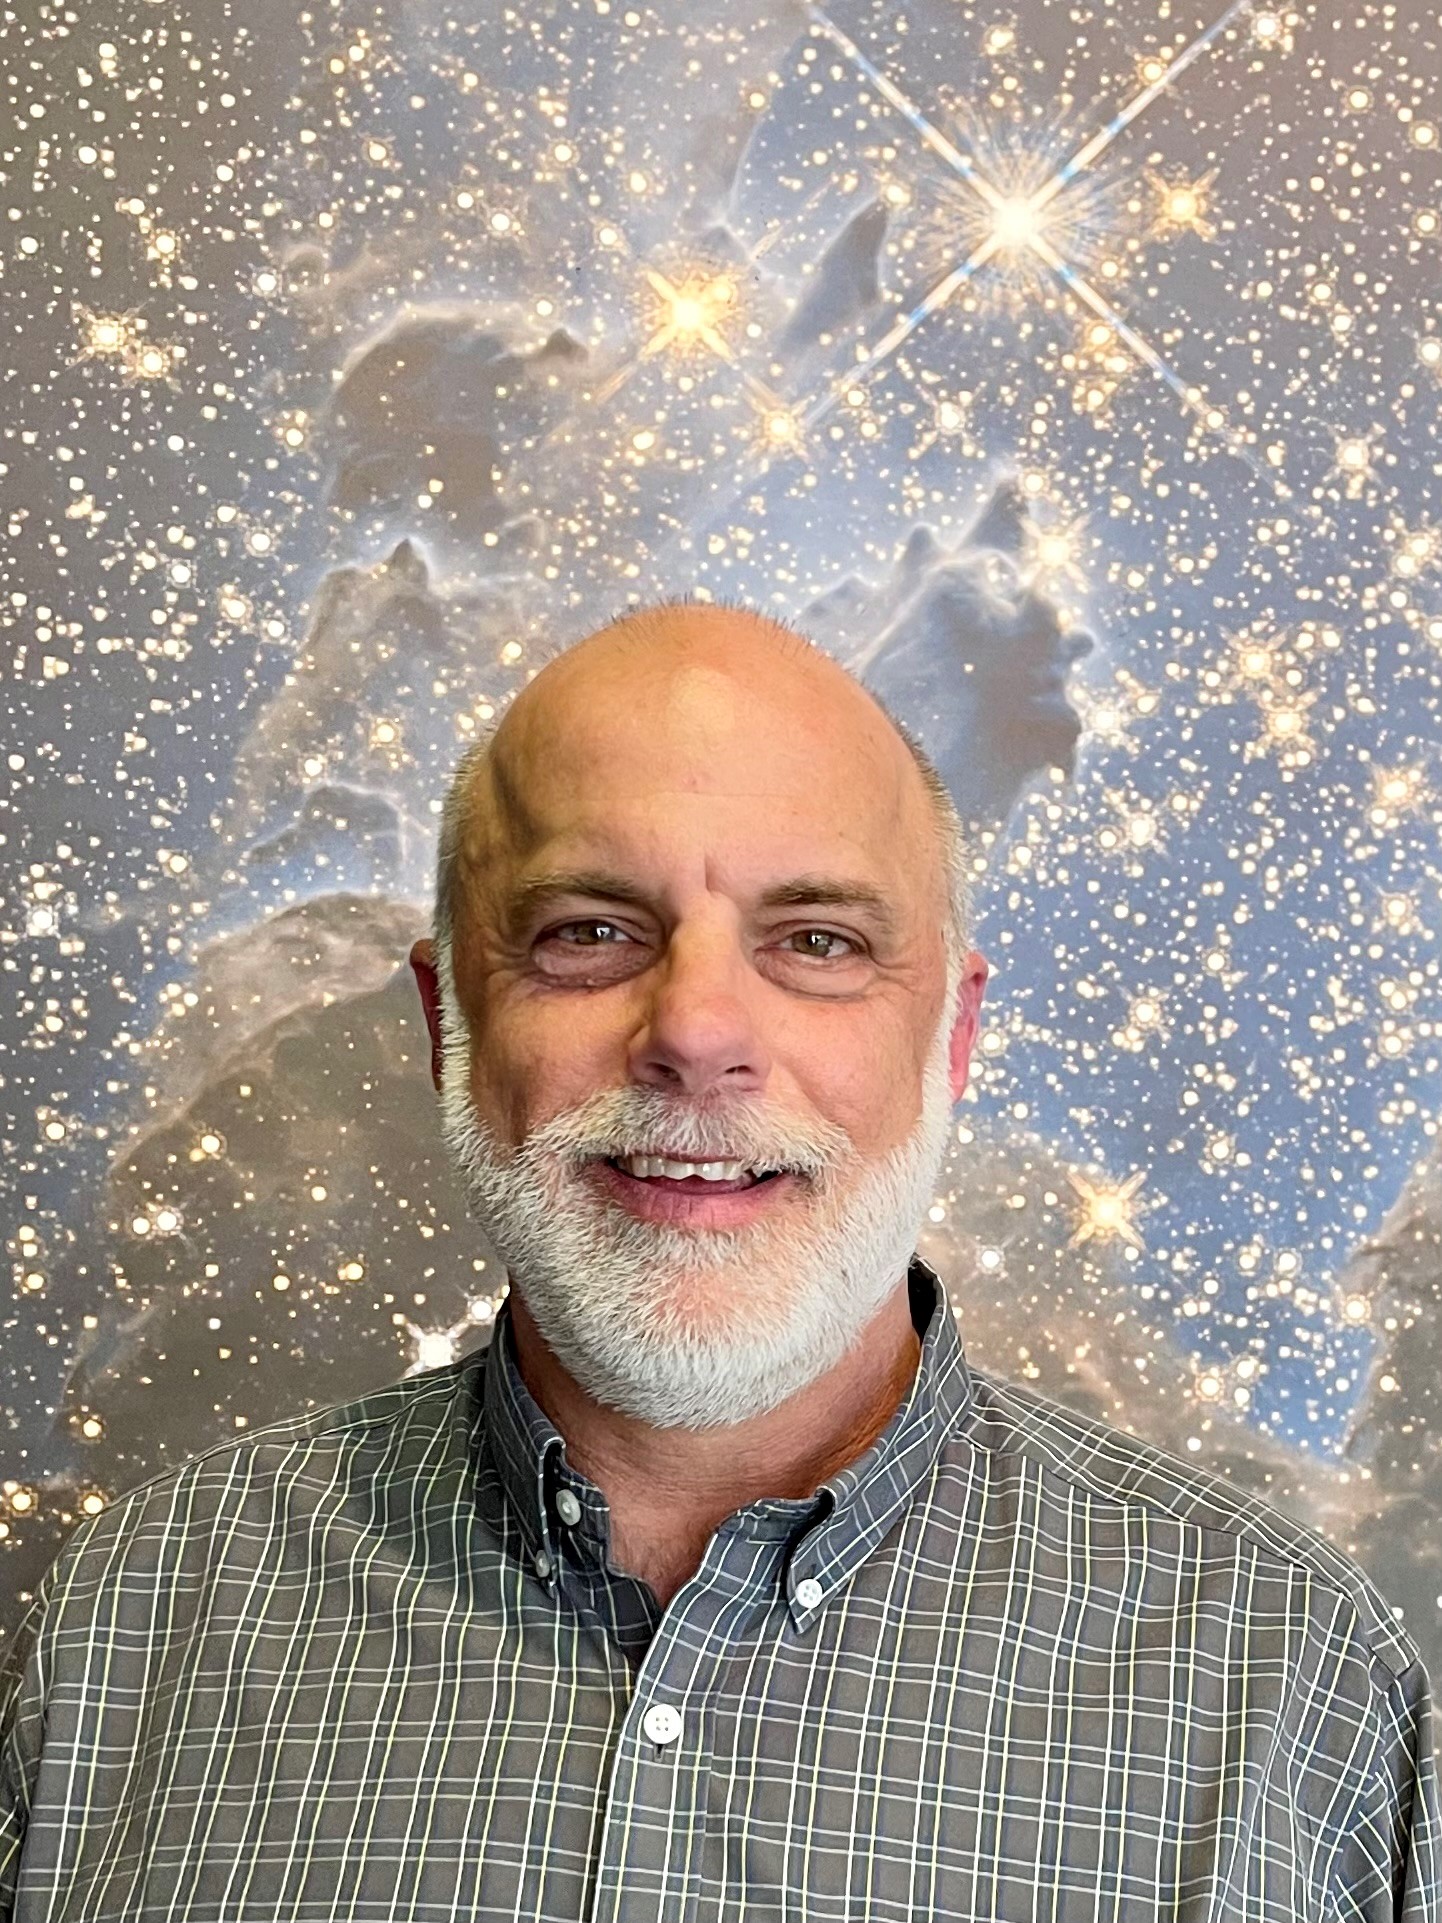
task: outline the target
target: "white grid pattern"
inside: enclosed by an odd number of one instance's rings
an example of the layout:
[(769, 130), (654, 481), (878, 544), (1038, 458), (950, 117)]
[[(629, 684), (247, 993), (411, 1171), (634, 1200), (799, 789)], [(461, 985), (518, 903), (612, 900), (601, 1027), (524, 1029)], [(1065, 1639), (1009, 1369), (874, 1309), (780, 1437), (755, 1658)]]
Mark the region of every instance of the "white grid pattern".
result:
[[(75, 1531), (14, 1643), (0, 1700), (0, 1917), (8, 1923), (436, 1923), (458, 1917), (664, 1923), (980, 1918), (1033, 1923), (1107, 1919), (1435, 1919), (1441, 1916), (1429, 1687), (1414, 1648), (1367, 1579), (1322, 1540), (1186, 1464), (967, 1367), (941, 1284), (918, 1259), (910, 1282), (924, 1353), (913, 1390), (875, 1447), (810, 1500), (755, 1503), (722, 1525), (697, 1576), (660, 1612), (646, 1587), (609, 1569), (607, 1508), (518, 1380), (505, 1315), (490, 1352), (224, 1445), (134, 1491)], [(641, 1720), (658, 1703), (680, 1713), (680, 1738), (658, 1747)], [(577, 1495), (582, 1519), (567, 1529), (555, 1505), (561, 1487)]]

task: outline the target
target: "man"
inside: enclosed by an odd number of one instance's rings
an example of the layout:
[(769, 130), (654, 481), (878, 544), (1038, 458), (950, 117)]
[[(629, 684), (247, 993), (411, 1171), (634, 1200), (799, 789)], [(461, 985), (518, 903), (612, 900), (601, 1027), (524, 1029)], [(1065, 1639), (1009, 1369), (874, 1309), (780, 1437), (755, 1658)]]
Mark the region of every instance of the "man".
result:
[(24, 1923), (166, 1918), (166, 1923), (393, 1923), (447, 1918), (662, 1919), (1431, 1919), (1441, 1914), (1428, 1686), (1413, 1646), (1366, 1578), (1321, 1540), (1146, 1445), (969, 1370), (939, 1280), (911, 1255), (973, 1049), (988, 964), (968, 944), (965, 866), (946, 792), (880, 707), (833, 661), (758, 616), (689, 605), (629, 617), (548, 665), (462, 767), (443, 815), (435, 939), (414, 949), (449, 1142), (513, 1285), (487, 1352), (218, 1448), (129, 1494), (74, 1532), (16, 1641), (0, 1761), (0, 1914)]

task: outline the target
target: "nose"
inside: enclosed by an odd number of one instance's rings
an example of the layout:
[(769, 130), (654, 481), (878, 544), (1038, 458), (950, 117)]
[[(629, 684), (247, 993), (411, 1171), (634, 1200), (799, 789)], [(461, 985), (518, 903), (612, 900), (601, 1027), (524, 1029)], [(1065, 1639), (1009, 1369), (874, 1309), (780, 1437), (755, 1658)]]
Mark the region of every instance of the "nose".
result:
[(628, 1067), (633, 1081), (699, 1099), (715, 1091), (724, 1095), (760, 1092), (767, 1084), (772, 1060), (760, 1034), (746, 979), (749, 966), (742, 952), (723, 933), (709, 931), (684, 941), (678, 931), (662, 964), (655, 972), (644, 1019), (630, 1043)]
[(1074, 663), (1084, 658), (1095, 649), (1095, 638), (1086, 630), (1073, 630), (1064, 637), (1068, 661)]

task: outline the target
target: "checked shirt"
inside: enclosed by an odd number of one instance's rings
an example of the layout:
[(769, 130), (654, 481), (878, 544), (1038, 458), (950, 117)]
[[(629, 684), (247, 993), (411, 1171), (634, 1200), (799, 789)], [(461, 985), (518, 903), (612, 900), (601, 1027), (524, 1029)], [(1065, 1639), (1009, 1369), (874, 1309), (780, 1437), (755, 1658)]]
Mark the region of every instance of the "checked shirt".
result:
[(1214, 1477), (966, 1364), (952, 1309), (935, 1274), (917, 1258), (908, 1278), (923, 1356), (905, 1400), (871, 1449), (805, 1500), (759, 1500), (727, 1518), (668, 1607), (610, 1562), (608, 1507), (521, 1383), (505, 1308), (489, 1348), (350, 1402), (232, 1439), (124, 1495), (74, 1530), (15, 1638), (0, 1691), (0, 1923), (578, 1923), (893, 1923), (960, 1918), (1002, 1923), (1344, 1923), (1348, 1919), (1442, 1920), (1429, 1686), (1414, 1646), (1365, 1576), (1325, 1542)]

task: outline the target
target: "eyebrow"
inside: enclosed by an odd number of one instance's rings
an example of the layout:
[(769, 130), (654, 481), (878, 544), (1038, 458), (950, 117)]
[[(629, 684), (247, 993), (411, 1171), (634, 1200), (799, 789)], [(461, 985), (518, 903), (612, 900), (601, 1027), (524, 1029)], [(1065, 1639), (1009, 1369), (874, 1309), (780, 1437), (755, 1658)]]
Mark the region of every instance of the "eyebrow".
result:
[[(648, 907), (651, 901), (646, 891), (623, 876), (599, 869), (568, 872), (553, 871), (522, 879), (511, 889), (507, 902), (508, 918), (512, 926), (528, 920), (558, 898), (581, 896)], [(760, 907), (826, 907), (862, 912), (889, 938), (897, 934), (897, 917), (887, 897), (866, 883), (807, 873), (765, 888), (757, 900)]]

